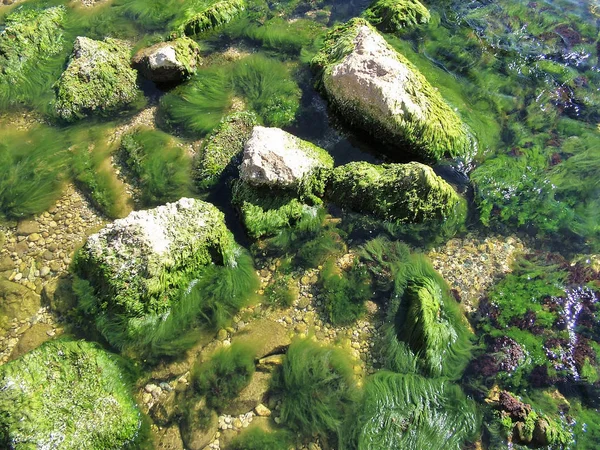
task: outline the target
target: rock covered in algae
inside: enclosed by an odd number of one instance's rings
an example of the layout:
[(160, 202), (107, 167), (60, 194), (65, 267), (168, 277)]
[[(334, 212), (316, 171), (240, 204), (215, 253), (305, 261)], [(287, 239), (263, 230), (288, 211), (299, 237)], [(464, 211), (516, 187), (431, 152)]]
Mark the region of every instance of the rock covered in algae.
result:
[(137, 72), (129, 66), (130, 54), (130, 48), (126, 42), (111, 38), (107, 38), (103, 41), (97, 41), (82, 36), (76, 38), (68, 66), (61, 76), (56, 85), (56, 100), (54, 105), (56, 113), (63, 119), (70, 121), (76, 120), (95, 112), (103, 112), (124, 106), (136, 99), (138, 92), (136, 82)]
[[(0, 31), (0, 82), (7, 85), (14, 84), (18, 85), (28, 81), (25, 75), (31, 70), (35, 70), (36, 65), (57, 55), (64, 49), (64, 37), (61, 31), (66, 15), (65, 6), (57, 6), (45, 9), (18, 8), (6, 16), (3, 27)], [(8, 102), (17, 100), (7, 98)]]
[(240, 14), (247, 8), (247, 4), (246, 0), (223, 0), (214, 2), (216, 1), (199, 2), (200, 8), (193, 5), (189, 7), (175, 28), (178, 33), (190, 36), (216, 28), (229, 22)]
[(163, 314), (170, 309), (170, 296), (190, 279), (190, 275), (206, 264), (230, 261), (235, 243), (224, 222), (224, 215), (212, 204), (189, 198), (183, 198), (178, 201), (147, 210), (134, 212), (108, 225), (98, 233), (90, 236), (77, 258), (77, 268), (93, 285), (98, 296), (108, 301), (112, 306), (119, 307), (128, 317), (149, 313)]
[(404, 29), (408, 29), (423, 24), (428, 23), (430, 19), (430, 14), (428, 10), (422, 3), (417, 0), (376, 0), (365, 12), (365, 17), (374, 25), (386, 32), (396, 32)]
[(199, 47), (197, 43), (191, 39), (183, 37), (167, 42), (161, 42), (137, 52), (132, 61), (135, 68), (141, 72), (143, 76), (157, 83), (170, 83), (183, 81), (195, 73), (199, 58)]
[(392, 48), (384, 39), (366, 20), (358, 18), (336, 28), (328, 34), (320, 51), (312, 60), (312, 65), (320, 71), (321, 85), (332, 106), (351, 124), (361, 127), (376, 138), (390, 145), (398, 152), (408, 151), (425, 160), (437, 160), (446, 155), (453, 157), (471, 155), (473, 148), (472, 140), (466, 127), (457, 115), (445, 102), (439, 93), (407, 59)]
[(0, 444), (3, 448), (20, 449), (61, 449), (68, 450), (95, 449), (99, 450), (120, 449), (136, 442), (141, 424), (140, 413), (132, 397), (117, 358), (93, 344), (83, 341), (60, 340), (49, 342), (0, 368)]
[(366, 162), (353, 162), (334, 169), (328, 180), (326, 192), (329, 199), (340, 206), (347, 207), (358, 212), (370, 214), (385, 220), (416, 223), (432, 220), (463, 220), (466, 209), (465, 202), (448, 183), (435, 174), (431, 168), (419, 163), (374, 165)]
[(326, 151), (306, 141), (300, 139), (280, 129), (258, 126), (253, 129), (251, 136), (244, 146), (243, 160), (240, 166), (240, 180), (256, 186), (265, 185), (283, 187), (295, 186), (306, 176), (318, 168), (333, 168), (333, 159)]
[(216, 184), (229, 165), (239, 165), (241, 156), (243, 152), (245, 144), (249, 138), (255, 125), (258, 125), (258, 118), (254, 113), (248, 112), (238, 112), (230, 115), (224, 118), (208, 137), (203, 141), (202, 148), (196, 166), (196, 176), (199, 188), (209, 188)]

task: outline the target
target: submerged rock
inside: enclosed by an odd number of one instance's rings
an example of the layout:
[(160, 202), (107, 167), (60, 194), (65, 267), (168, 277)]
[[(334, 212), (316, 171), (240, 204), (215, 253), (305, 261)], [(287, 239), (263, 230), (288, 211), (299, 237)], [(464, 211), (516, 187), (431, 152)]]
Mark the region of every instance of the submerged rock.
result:
[(224, 222), (224, 215), (214, 205), (195, 199), (183, 198), (178, 201), (148, 210), (131, 212), (126, 218), (117, 220), (89, 238), (78, 256), (77, 265), (79, 271), (91, 281), (99, 297), (113, 306), (119, 307), (128, 317), (149, 313), (163, 314), (169, 310), (171, 296), (185, 284), (198, 269), (206, 264), (228, 262), (232, 257), (234, 241)]
[(289, 187), (297, 184), (317, 168), (333, 168), (333, 159), (326, 151), (306, 141), (300, 139), (278, 128), (268, 128), (256, 125), (244, 147), (243, 161), (240, 166), (240, 180), (256, 186), (264, 185), (280, 187)]
[(150, 47), (141, 50), (137, 52), (132, 61), (135, 68), (146, 78), (157, 83), (171, 83), (180, 82), (188, 78), (196, 72), (196, 68), (199, 60), (199, 53), (200, 49), (197, 43), (191, 39), (183, 37), (171, 41), (158, 43)]
[(30, 319), (33, 315), (37, 313), (41, 306), (41, 298), (37, 293), (21, 284), (2, 279), (0, 279), (0, 316), (4, 316), (11, 320), (16, 318), (18, 321)]
[(0, 367), (0, 428), (2, 432), (2, 443), (13, 449), (38, 448), (58, 448), (66, 450), (95, 449), (119, 449), (134, 444), (138, 436), (141, 424), (140, 413), (132, 397), (116, 357), (89, 342), (61, 340), (47, 343), (16, 360)]
[(189, 8), (180, 24), (176, 27), (177, 31), (186, 35), (191, 36), (223, 25), (229, 22), (240, 14), (247, 8), (247, 4), (246, 0), (222, 0), (211, 3), (209, 2), (200, 2), (205, 8), (199, 9), (193, 7)]
[(93, 40), (86, 37), (77, 37), (74, 44), (73, 52), (67, 67), (56, 84), (56, 100), (54, 106), (57, 115), (66, 121), (74, 121), (95, 112), (106, 112), (129, 104), (139, 95), (136, 83), (137, 72), (129, 66), (130, 52), (129, 46), (126, 42), (110, 38), (100, 41)]
[(201, 188), (209, 188), (215, 185), (229, 166), (234, 165), (239, 165), (241, 156), (245, 145), (252, 133), (254, 126), (258, 125), (258, 118), (254, 113), (248, 112), (238, 112), (230, 115), (224, 118), (221, 122), (203, 142), (200, 154), (198, 158), (196, 171), (197, 185)]
[(386, 32), (396, 32), (405, 29), (409, 29), (422, 24), (428, 23), (430, 19), (430, 14), (427, 8), (418, 0), (376, 0), (365, 12), (365, 17), (374, 25)]
[(320, 71), (322, 89), (335, 109), (351, 124), (361, 127), (375, 138), (391, 145), (395, 152), (410, 152), (425, 160), (437, 160), (447, 155), (452, 157), (469, 156), (473, 150), (473, 143), (466, 127), (457, 115), (445, 102), (439, 93), (407, 59), (392, 48), (378, 32), (365, 19), (354, 19), (332, 30), (328, 35), (321, 50), (312, 61), (313, 67)]
[(459, 222), (464, 220), (466, 209), (465, 202), (448, 183), (436, 175), (430, 167), (419, 163), (374, 165), (366, 162), (353, 162), (334, 169), (327, 183), (326, 195), (331, 201), (343, 207), (347, 207), (358, 212), (371, 214), (381, 219), (400, 222), (417, 223), (433, 220), (443, 221), (448, 219)]

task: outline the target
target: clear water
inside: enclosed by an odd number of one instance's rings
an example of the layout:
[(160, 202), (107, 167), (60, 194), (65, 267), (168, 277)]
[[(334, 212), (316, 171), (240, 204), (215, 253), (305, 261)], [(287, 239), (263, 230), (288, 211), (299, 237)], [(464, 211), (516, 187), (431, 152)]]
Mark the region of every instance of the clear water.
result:
[[(474, 161), (443, 161), (434, 169), (469, 199), (471, 229), (481, 233), (525, 234), (535, 249), (562, 262), (541, 264), (542, 271), (568, 273), (558, 281), (535, 272), (534, 278), (562, 290), (563, 295), (525, 298), (558, 316), (565, 324), (564, 333), (533, 344), (555, 362), (556, 373), (539, 389), (530, 379), (501, 381), (539, 409), (563, 418), (578, 439), (571, 448), (597, 448), (600, 444), (600, 387), (589, 371), (600, 369), (600, 313), (595, 311), (600, 280), (577, 275), (587, 270), (571, 261), (586, 261), (600, 252), (600, 3), (596, 0), (564, 1), (462, 1), (444, 0), (427, 4), (432, 14), (431, 24), (385, 38), (417, 66), (470, 127), (480, 144)], [(0, 21), (21, 5), (66, 5), (69, 19), (64, 32), (65, 46), (49, 63), (40, 66), (31, 86), (24, 90), (25, 100), (6, 97), (0, 107), (0, 148), (3, 164), (18, 166), (18, 160), (3, 157), (19, 146), (23, 154), (40, 144), (33, 131), (13, 130), (14, 117), (27, 111), (54, 140), (85, 147), (92, 135), (82, 135), (76, 126), (59, 123), (48, 114), (48, 104), (53, 96), (53, 85), (67, 61), (74, 35), (85, 35), (98, 39), (108, 36), (130, 40), (138, 49), (166, 35), (166, 22), (153, 13), (147, 21), (128, 13), (126, 1), (108, 1), (89, 9), (72, 2), (28, 0), (11, 6), (0, 6)], [(230, 47), (262, 53), (285, 64), (301, 90), (300, 108), (294, 121), (284, 128), (329, 150), (338, 165), (358, 160), (373, 162), (390, 161), (375, 141), (330, 115), (326, 103), (315, 90), (304, 53), (283, 51), (261, 39), (253, 39), (236, 21), (212, 33), (198, 37), (206, 61), (217, 66), (224, 63), (220, 52)], [(359, 15), (369, 4), (368, 0), (304, 2), (268, 2), (271, 9), (249, 8), (247, 23), (259, 28), (264, 19), (279, 15), (289, 20), (306, 19), (316, 22), (317, 35), (337, 23)], [(241, 244), (251, 245), (228, 201), (230, 190), (222, 184), (208, 194), (208, 199), (226, 211), (228, 224)], [(10, 181), (0, 180), (6, 227), (30, 212), (41, 212), (52, 196), (40, 199), (38, 211), (23, 210), (8, 215)], [(472, 319), (481, 352), (489, 348), (489, 341), (505, 331), (498, 325)], [(130, 112), (97, 119), (85, 119), (81, 128), (110, 129), (129, 120)], [(142, 88), (148, 105), (157, 105), (163, 96), (178, 92), (143, 81)], [(532, 325), (516, 325), (514, 321), (505, 325), (512, 339), (528, 339), (540, 331)], [(481, 381), (476, 371), (463, 384), (465, 391), (483, 403)], [(570, 412), (558, 412), (549, 394), (557, 389), (572, 403)], [(169, 133), (182, 135), (184, 141), (195, 141), (204, 134), (164, 126)], [(584, 375), (577, 354), (578, 342), (584, 342), (589, 361)], [(57, 153), (35, 152), (42, 164), (56, 164)], [(490, 426), (484, 433), (484, 443), (494, 449), (496, 434)], [(313, 50), (310, 40), (302, 44), (307, 55)], [(539, 311), (533, 321), (545, 330), (541, 324), (543, 316)], [(550, 338), (562, 339), (562, 344), (548, 345)], [(27, 183), (42, 183), (33, 176)], [(494, 421), (486, 414), (484, 423)], [(527, 314), (536, 307), (524, 307)], [(150, 3), (160, 9), (160, 1)]]

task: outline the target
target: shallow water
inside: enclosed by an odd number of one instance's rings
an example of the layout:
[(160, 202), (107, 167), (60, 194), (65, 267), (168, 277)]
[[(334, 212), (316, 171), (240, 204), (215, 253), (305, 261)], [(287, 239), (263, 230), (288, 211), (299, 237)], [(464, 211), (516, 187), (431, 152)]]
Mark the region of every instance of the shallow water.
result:
[[(431, 23), (385, 38), (424, 74), (467, 124), (479, 143), (474, 160), (446, 160), (433, 167), (437, 173), (452, 184), (469, 202), (468, 232), (473, 234), (523, 238), (532, 254), (515, 264), (512, 275), (502, 276), (479, 300), (468, 320), (477, 337), (472, 362), (459, 382), (466, 393), (481, 405), (484, 426), (475, 440), (482, 440), (485, 448), (506, 448), (506, 441), (497, 426), (498, 413), (484, 405), (494, 386), (509, 390), (561, 424), (575, 439), (566, 448), (598, 448), (600, 442), (600, 309), (597, 305), (600, 288), (598, 253), (600, 249), (600, 5), (597, 0), (508, 1), (443, 1), (426, 3), (432, 15)], [(12, 233), (19, 221), (47, 210), (63, 191), (65, 184), (73, 182), (104, 217), (122, 217), (139, 200), (128, 191), (130, 181), (113, 166), (120, 136), (118, 130), (145, 107), (159, 105), (155, 126), (178, 137), (189, 152), (197, 151), (210, 128), (239, 103), (253, 107), (260, 116), (265, 101), (259, 80), (244, 89), (236, 76), (260, 80), (262, 75), (242, 71), (248, 54), (259, 53), (268, 59), (272, 73), (286, 74), (287, 80), (274, 77), (267, 87), (292, 105), (293, 119), (261, 117), (326, 149), (333, 156), (336, 166), (353, 161), (408, 162), (410, 157), (392, 160), (375, 140), (333, 116), (315, 88), (308, 63), (316, 48), (313, 40), (337, 23), (360, 15), (371, 3), (365, 0), (255, 2), (238, 18), (220, 28), (197, 36), (205, 63), (199, 73), (211, 73), (224, 89), (212, 97), (200, 97), (195, 106), (181, 102), (175, 108), (184, 116), (197, 107), (212, 114), (207, 123), (172, 119), (166, 99), (186, 100), (193, 86), (202, 86), (201, 74), (179, 87), (158, 86), (140, 77), (138, 83), (144, 97), (127, 111), (116, 111), (75, 124), (64, 124), (50, 110), (55, 84), (67, 63), (76, 35), (99, 39), (108, 36), (129, 41), (135, 50), (167, 38), (172, 14), (159, 1), (109, 0), (87, 8), (74, 1), (26, 0), (10, 6), (0, 5), (0, 34), (8, 14), (22, 8), (64, 5), (66, 18), (56, 50), (20, 62), (35, 75), (28, 79), (17, 78), (0, 88), (0, 230)], [(353, 247), (383, 230), (418, 247), (442, 246), (447, 237), (364, 223), (350, 219), (340, 234)], [(194, 194), (209, 200), (225, 212), (227, 224), (239, 244), (249, 248), (253, 245), (231, 204), (230, 180), (225, 177), (213, 190)], [(282, 33), (262, 29), (279, 16), (298, 28)], [(171, 0), (163, 2), (175, 12), (182, 2)], [(330, 214), (347, 219), (341, 211), (331, 207)], [(0, 69), (6, 63), (0, 51)]]

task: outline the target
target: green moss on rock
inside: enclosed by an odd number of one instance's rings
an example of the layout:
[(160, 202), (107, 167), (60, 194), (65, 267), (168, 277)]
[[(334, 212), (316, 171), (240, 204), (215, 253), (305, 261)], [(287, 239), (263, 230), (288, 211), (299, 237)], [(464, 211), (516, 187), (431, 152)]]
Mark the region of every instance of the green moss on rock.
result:
[(46, 68), (44, 66), (54, 57), (60, 54), (64, 47), (64, 40), (63, 27), (67, 11), (63, 5), (44, 9), (19, 7), (5, 17), (3, 28), (0, 32), (0, 105), (4, 106), (10, 104), (26, 101), (35, 100), (33, 96), (37, 89), (37, 84), (43, 84), (48, 81), (45, 77)]
[(383, 31), (388, 32), (397, 32), (403, 29), (409, 29), (429, 22), (430, 18), (430, 14), (428, 10), (422, 3), (417, 0), (376, 0), (364, 13), (365, 18)]
[(214, 131), (209, 135), (203, 143), (200, 154), (197, 161), (196, 174), (197, 184), (201, 189), (209, 188), (215, 185), (228, 167), (237, 163), (241, 162), (241, 156), (246, 142), (250, 137), (253, 127), (258, 124), (258, 118), (254, 113), (248, 112), (235, 113), (224, 118)]
[(449, 221), (464, 222), (466, 210), (465, 201), (456, 193), (452, 187), (434, 173), (431, 168), (419, 163), (374, 165), (366, 162), (353, 162), (334, 169), (327, 182), (326, 195), (333, 202), (341, 206), (350, 208), (358, 212), (371, 214), (381, 219), (401, 222), (418, 223), (428, 221)]
[(140, 413), (132, 397), (117, 358), (93, 344), (83, 341), (60, 340), (49, 342), (0, 368), (0, 447), (15, 449), (61, 449), (68, 450), (95, 449), (100, 450), (121, 449), (136, 442), (141, 425)]
[(329, 32), (319, 52), (310, 63), (319, 73), (319, 84), (332, 105), (350, 124), (360, 127), (378, 139), (390, 145), (394, 152), (408, 151), (425, 160), (437, 160), (445, 156), (470, 156), (473, 152), (473, 143), (469, 132), (455, 112), (451, 109), (438, 92), (404, 56), (394, 50), (366, 20), (358, 18), (335, 28)]
[(158, 83), (166, 83), (179, 82), (184, 80), (196, 73), (196, 69), (200, 59), (200, 46), (193, 40), (186, 37), (182, 37), (166, 42), (161, 42), (138, 51), (132, 60), (134, 67), (138, 70), (147, 78)]
[(233, 256), (234, 241), (224, 222), (224, 214), (211, 204), (193, 199), (183, 198), (176, 202), (160, 206), (154, 209), (134, 212), (125, 218), (117, 220), (94, 235), (90, 236), (78, 256), (77, 265), (78, 271), (91, 282), (106, 308), (116, 308), (130, 318), (150, 313), (161, 314), (168, 312), (175, 294), (190, 281), (197, 270), (210, 263), (229, 263)]
[(176, 32), (190, 36), (210, 30), (226, 24), (242, 13), (247, 7), (247, 0), (223, 0), (219, 1), (207, 0), (202, 0), (189, 7), (182, 17), (176, 21)]
[(84, 37), (78, 37), (75, 41), (73, 52), (66, 70), (62, 74), (56, 85), (56, 99), (54, 106), (57, 115), (66, 121), (74, 121), (95, 112), (107, 112), (124, 106), (134, 101), (139, 93), (136, 83), (137, 72), (129, 66), (130, 54), (130, 49), (127, 43), (107, 37), (104, 41), (97, 41)]

